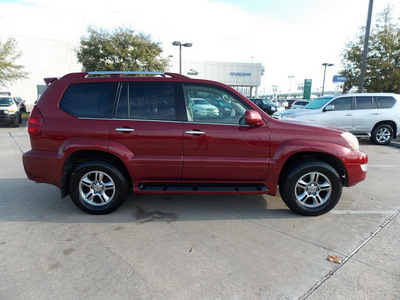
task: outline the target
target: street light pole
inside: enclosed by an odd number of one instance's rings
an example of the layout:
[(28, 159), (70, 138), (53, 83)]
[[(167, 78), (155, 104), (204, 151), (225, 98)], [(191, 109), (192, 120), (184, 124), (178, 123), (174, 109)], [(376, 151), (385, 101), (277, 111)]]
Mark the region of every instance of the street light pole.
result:
[(181, 52), (182, 46), (187, 47), (191, 47), (192, 45), (192, 43), (187, 43), (183, 44), (179, 41), (174, 41), (172, 44), (172, 45), (177, 46), (179, 46), (179, 73), (182, 74), (182, 56)]
[(373, 0), (369, 0), (369, 6), (368, 13), (365, 36), (363, 54), (362, 59), (362, 63), (359, 82), (358, 93), (362, 93), (364, 88), (364, 80), (366, 67), (366, 63), (368, 51), (369, 40), (371, 21), (372, 16)]
[(289, 95), (289, 99), (291, 97), (292, 85), (292, 79), (296, 77), (293, 75), (289, 75), (288, 77), (290, 80), (290, 84)]
[(329, 66), (334, 66), (334, 64), (330, 63), (323, 63), (322, 65), (324, 66), (324, 70), (323, 81), (322, 92), (321, 96), (325, 95), (324, 94), (325, 77), (326, 73), (326, 67)]

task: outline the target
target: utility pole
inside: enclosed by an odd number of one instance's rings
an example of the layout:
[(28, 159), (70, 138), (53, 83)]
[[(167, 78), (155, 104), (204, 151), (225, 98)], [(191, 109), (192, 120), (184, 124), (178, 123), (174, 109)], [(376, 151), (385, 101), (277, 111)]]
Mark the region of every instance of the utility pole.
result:
[(372, 16), (373, 0), (369, 0), (369, 6), (368, 13), (365, 36), (363, 53), (361, 70), (360, 77), (358, 92), (362, 94), (364, 87), (364, 81), (365, 75), (366, 63), (368, 51), (369, 40), (370, 32), (371, 20)]

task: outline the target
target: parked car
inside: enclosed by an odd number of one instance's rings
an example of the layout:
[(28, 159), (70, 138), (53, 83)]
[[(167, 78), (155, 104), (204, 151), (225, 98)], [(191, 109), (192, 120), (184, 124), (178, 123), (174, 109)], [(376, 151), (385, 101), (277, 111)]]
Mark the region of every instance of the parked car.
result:
[(278, 111), (284, 111), (285, 109), (286, 108), (282, 106), (275, 103), (271, 100), (266, 99), (250, 98), (250, 100), (254, 103), (269, 115), (271, 115)]
[(305, 110), (291, 109), (274, 113), (273, 116), (275, 119), (288, 118), (292, 118), (295, 114), (298, 115), (300, 114), (309, 112), (309, 110), (322, 110), (322, 107), (336, 96), (328, 95), (316, 99), (312, 101), (308, 104), (304, 106)]
[(305, 108), (303, 107), (311, 102), (308, 100), (296, 100), (296, 101), (292, 103), (291, 108), (292, 109), (300, 109)]
[[(140, 77), (134, 77), (135, 72), (84, 72), (68, 74), (61, 78), (46, 78), (47, 88), (32, 110), (28, 123), (28, 130), (32, 149), (23, 154), (23, 164), (28, 178), (34, 181), (52, 184), (60, 188), (62, 197), (69, 195), (76, 206), (87, 213), (96, 214), (110, 213), (120, 207), (131, 188), (134, 194), (144, 193), (229, 194), (263, 194), (276, 195), (278, 187), (282, 198), (289, 208), (302, 215), (319, 215), (330, 211), (340, 199), (343, 186), (352, 186), (366, 178), (367, 155), (360, 151), (357, 138), (347, 131), (287, 120), (282, 121), (271, 118), (256, 105), (235, 90), (221, 83), (190, 78), (179, 74), (161, 73), (157, 76), (139, 73)], [(216, 114), (206, 118), (191, 111), (198, 99), (218, 99), (230, 107), (230, 115)]]
[[(369, 137), (372, 142), (379, 145), (389, 144), (391, 140), (399, 135), (400, 131), (400, 95), (396, 94), (372, 93), (365, 93), (363, 94), (355, 94), (343, 95), (322, 101), (316, 102), (312, 101), (310, 104), (306, 105), (304, 110), (285, 115), (285, 117), (294, 118), (298, 120), (316, 122), (330, 125), (340, 127), (349, 131), (358, 137)], [(310, 109), (310, 107), (317, 107), (318, 103), (319, 109)]]
[(207, 100), (200, 98), (192, 98), (188, 106), (193, 113), (193, 115), (207, 117), (217, 116), (219, 115), (219, 111), (217, 107), (210, 104)]
[(289, 108), (289, 102), (287, 100), (283, 99), (277, 99), (276, 102), (280, 105), (281, 105), (287, 109)]
[(21, 114), (19, 108), (11, 96), (0, 96), (0, 123), (7, 123), (12, 125), (15, 127), (19, 127), (19, 125), (22, 121)]
[(25, 100), (21, 99), (23, 98), (17, 97), (13, 97), (14, 100), (17, 105), (18, 107), (19, 105), (20, 112), (26, 112), (26, 109)]

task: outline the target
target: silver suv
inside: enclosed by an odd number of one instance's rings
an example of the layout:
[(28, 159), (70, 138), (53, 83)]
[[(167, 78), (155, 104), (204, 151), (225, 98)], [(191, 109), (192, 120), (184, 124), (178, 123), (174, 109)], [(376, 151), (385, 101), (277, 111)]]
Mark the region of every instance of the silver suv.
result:
[(294, 118), (298, 120), (315, 122), (340, 127), (346, 129), (358, 137), (369, 137), (373, 143), (381, 145), (388, 144), (391, 140), (399, 135), (400, 125), (400, 95), (396, 94), (378, 93), (366, 93), (362, 94), (351, 94), (334, 97), (324, 97), (315, 100), (306, 105), (304, 109), (291, 112), (286, 111), (283, 115), (273, 115), (277, 118)]

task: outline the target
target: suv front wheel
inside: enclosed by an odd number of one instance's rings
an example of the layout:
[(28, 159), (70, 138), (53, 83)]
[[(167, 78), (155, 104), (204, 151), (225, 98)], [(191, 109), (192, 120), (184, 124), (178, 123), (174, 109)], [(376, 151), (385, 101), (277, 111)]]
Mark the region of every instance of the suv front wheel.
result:
[(280, 193), (282, 198), (288, 207), (294, 211), (302, 215), (311, 216), (321, 215), (331, 210), (338, 202), (342, 193), (342, 186), (340, 178), (335, 169), (329, 165), (319, 160), (307, 160), (292, 169), (282, 181), (279, 187)]
[(83, 211), (92, 214), (107, 214), (112, 212), (121, 206), (123, 202), (126, 198), (128, 193), (128, 184), (123, 174), (113, 165), (109, 163), (101, 161), (90, 161), (78, 165), (71, 174), (70, 185), (70, 196), (75, 205)]

